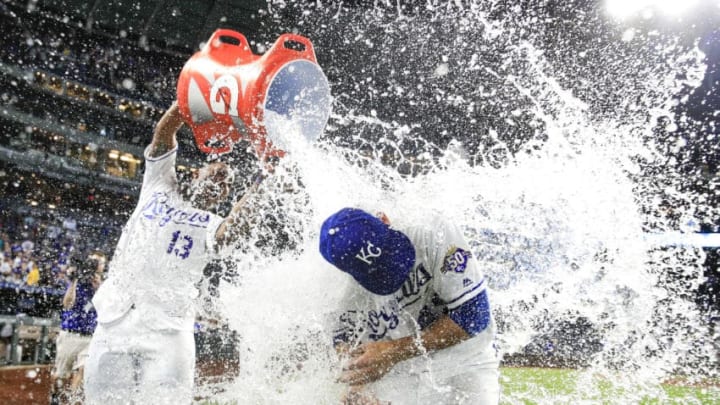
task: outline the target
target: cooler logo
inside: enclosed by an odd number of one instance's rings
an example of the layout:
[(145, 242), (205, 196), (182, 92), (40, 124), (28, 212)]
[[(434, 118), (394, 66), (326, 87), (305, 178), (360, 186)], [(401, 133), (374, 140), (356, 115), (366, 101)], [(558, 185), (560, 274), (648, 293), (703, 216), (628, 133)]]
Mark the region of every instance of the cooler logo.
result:
[(231, 75), (226, 74), (218, 78), (213, 84), (210, 94), (210, 105), (213, 112), (223, 115), (231, 115), (238, 116), (238, 110), (239, 88), (237, 79)]
[(211, 83), (209, 103), (205, 100), (201, 87), (195, 79), (191, 77), (188, 89), (188, 106), (190, 111), (192, 122), (199, 124), (204, 124), (215, 120), (213, 113), (228, 116), (231, 120), (234, 126), (244, 137), (248, 137), (248, 131), (245, 124), (239, 117), (238, 105), (241, 94), (241, 89), (236, 78), (228, 73), (214, 80), (212, 76), (205, 78), (210, 85)]
[(444, 259), (443, 266), (441, 271), (444, 273), (449, 271), (457, 273), (462, 273), (466, 270), (469, 260), (472, 256), (471, 253), (455, 246), (452, 246), (449, 250)]
[(206, 228), (210, 221), (210, 213), (205, 213), (181, 210), (172, 206), (167, 203), (168, 197), (164, 192), (155, 192), (149, 202), (142, 208), (142, 215), (146, 218), (152, 220), (159, 219), (159, 226), (162, 227), (171, 222), (180, 225), (187, 225), (197, 227)]
[(379, 257), (382, 253), (382, 251), (379, 247), (375, 247), (372, 242), (367, 242), (367, 247), (360, 250), (360, 251), (355, 257), (369, 265), (373, 265), (371, 259)]

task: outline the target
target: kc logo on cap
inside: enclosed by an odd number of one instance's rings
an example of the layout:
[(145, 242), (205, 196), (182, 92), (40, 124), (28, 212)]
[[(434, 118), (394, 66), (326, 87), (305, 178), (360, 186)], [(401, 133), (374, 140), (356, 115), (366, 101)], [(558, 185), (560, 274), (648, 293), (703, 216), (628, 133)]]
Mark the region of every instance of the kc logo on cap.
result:
[(415, 250), (409, 238), (403, 233), (390, 227), (374, 216), (362, 210), (354, 208), (344, 208), (324, 220), (321, 228), (319, 249), (323, 257), (337, 268), (349, 274), (361, 285), (370, 292), (380, 295), (388, 295), (398, 290), (406, 280), (415, 262)]
[(382, 250), (380, 248), (376, 248), (376, 250), (372, 250), (376, 246), (371, 242), (367, 242), (368, 246), (367, 245), (367, 250), (364, 248), (361, 249), (359, 255), (358, 253), (355, 257), (361, 260), (367, 264), (372, 265), (370, 259), (378, 257), (382, 254)]

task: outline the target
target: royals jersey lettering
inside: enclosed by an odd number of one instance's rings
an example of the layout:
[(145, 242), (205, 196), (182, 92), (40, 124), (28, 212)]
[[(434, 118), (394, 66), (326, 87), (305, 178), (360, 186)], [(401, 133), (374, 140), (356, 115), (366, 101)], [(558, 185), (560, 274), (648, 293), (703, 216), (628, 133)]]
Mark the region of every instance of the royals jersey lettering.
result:
[[(435, 218), (426, 225), (402, 230), (412, 240), (416, 253), (416, 261), (405, 282), (397, 292), (387, 296), (375, 295), (352, 282), (340, 306), (344, 309), (336, 318), (335, 343), (345, 342), (353, 345), (372, 341), (392, 340), (416, 334), (448, 311), (454, 309), (486, 290), (485, 279), (459, 228), (440, 218)], [(448, 362), (473, 361), (484, 354), (495, 356), (490, 347), (495, 325), (491, 322), (487, 330), (463, 343), (436, 353), (432, 357), (439, 360), (452, 352), (455, 359)], [(411, 361), (423, 361), (417, 358)]]
[(194, 317), (194, 299), (199, 294), (195, 284), (201, 279), (203, 269), (209, 260), (214, 248), (214, 235), (223, 219), (206, 211), (195, 209), (179, 195), (175, 167), (176, 149), (160, 157), (152, 158), (145, 152), (146, 168), (138, 205), (124, 228), (109, 268), (109, 277), (102, 285), (93, 299), (100, 322), (110, 322), (120, 317), (136, 304), (144, 309), (148, 324), (160, 329), (191, 329)]

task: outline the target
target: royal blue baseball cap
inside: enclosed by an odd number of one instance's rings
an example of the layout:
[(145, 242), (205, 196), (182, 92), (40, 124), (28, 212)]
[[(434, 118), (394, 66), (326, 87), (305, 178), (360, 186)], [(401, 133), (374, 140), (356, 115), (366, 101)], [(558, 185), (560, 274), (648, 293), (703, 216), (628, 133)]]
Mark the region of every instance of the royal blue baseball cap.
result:
[(349, 274), (363, 287), (374, 294), (383, 295), (391, 294), (398, 290), (406, 280), (415, 262), (415, 250), (409, 238), (403, 233), (393, 229), (378, 218), (362, 210), (354, 208), (344, 208), (326, 219), (321, 226), (319, 251), (325, 259), (339, 269)]

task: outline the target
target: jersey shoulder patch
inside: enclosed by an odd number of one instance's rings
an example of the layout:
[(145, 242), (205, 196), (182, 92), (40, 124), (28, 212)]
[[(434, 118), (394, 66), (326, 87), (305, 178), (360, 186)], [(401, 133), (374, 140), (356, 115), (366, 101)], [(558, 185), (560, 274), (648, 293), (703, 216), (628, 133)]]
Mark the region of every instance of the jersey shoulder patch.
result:
[(442, 273), (451, 272), (458, 273), (462, 273), (466, 270), (469, 260), (472, 256), (471, 252), (465, 250), (455, 246), (452, 246), (445, 255), (442, 268)]

